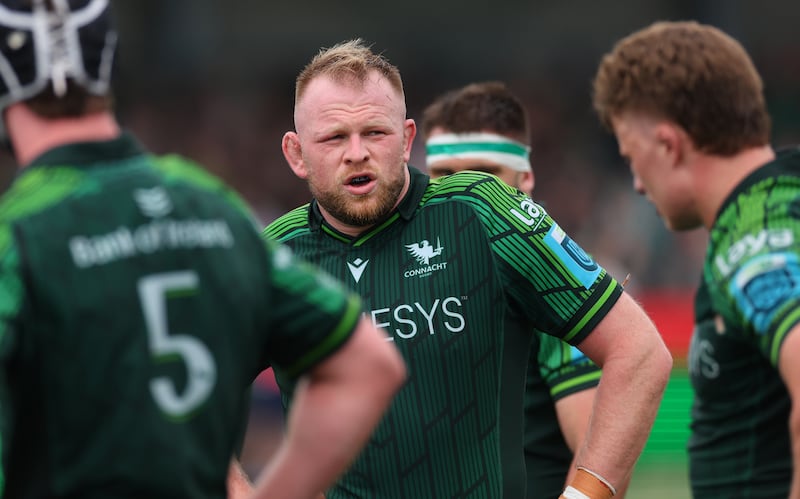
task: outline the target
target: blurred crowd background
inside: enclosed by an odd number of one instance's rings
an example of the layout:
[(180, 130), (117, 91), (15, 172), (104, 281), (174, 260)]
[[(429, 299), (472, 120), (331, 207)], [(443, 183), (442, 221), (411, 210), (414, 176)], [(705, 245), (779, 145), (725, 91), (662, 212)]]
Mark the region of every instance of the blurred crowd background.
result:
[[(584, 248), (621, 279), (631, 273), (631, 288), (693, 287), (703, 255), (705, 234), (698, 231), (677, 236), (666, 233), (653, 208), (632, 191), (630, 174), (618, 155), (615, 140), (598, 125), (590, 105), (590, 82), (600, 57), (620, 37), (657, 19), (695, 19), (717, 25), (738, 38), (752, 54), (765, 79), (768, 102), (774, 118), (774, 139), (777, 146), (800, 141), (800, 40), (795, 29), (800, 18), (800, 2), (787, 0), (621, 0), (611, 1), (571, 0), (434, 1), (410, 0), (400, 3), (353, 1), (264, 2), (259, 0), (116, 0), (121, 39), (116, 90), (121, 118), (154, 152), (178, 151), (201, 162), (241, 191), (264, 223), (309, 199), (305, 184), (292, 175), (280, 151), (281, 134), (292, 128), (294, 77), (319, 49), (356, 36), (366, 40), (398, 66), (404, 78), (409, 117), (419, 120), (423, 108), (441, 92), (477, 80), (503, 79), (526, 103), (533, 128), (533, 163), (537, 177), (535, 197)], [(424, 146), (419, 138), (415, 143), (411, 164), (424, 169)]]
[[(115, 0), (115, 10), (121, 36), (115, 91), (120, 119), (155, 153), (179, 152), (202, 163), (242, 193), (264, 224), (310, 198), (304, 183), (293, 176), (280, 153), (281, 135), (291, 128), (295, 76), (319, 49), (360, 36), (399, 67), (404, 80), (409, 117), (420, 120), (422, 109), (441, 92), (478, 80), (503, 80), (526, 104), (532, 125), (532, 158), (537, 180), (534, 196), (585, 249), (620, 280), (631, 273), (629, 290), (636, 295), (669, 297), (654, 304), (661, 314), (680, 322), (660, 328), (689, 338), (691, 293), (701, 269), (706, 234), (701, 230), (678, 235), (667, 233), (650, 204), (633, 192), (630, 174), (618, 156), (616, 142), (597, 122), (590, 106), (590, 83), (599, 58), (619, 38), (658, 19), (692, 19), (717, 25), (739, 39), (751, 54), (764, 79), (776, 148), (800, 143), (800, 3), (796, 0), (498, 0), (408, 0), (396, 3), (353, 0), (270, 2), (259, 0)], [(246, 447), (252, 472), (268, 455), (270, 447), (251, 443), (269, 441), (280, 429), (261, 418), (251, 428)], [(261, 416), (276, 415), (267, 377), (255, 394), (256, 408), (265, 409)], [(662, 420), (661, 424), (680, 449), (686, 424)], [(424, 143), (416, 139), (411, 164), (424, 170)], [(683, 399), (667, 408), (685, 417), (689, 397), (681, 390)], [(675, 347), (678, 357), (685, 356), (685, 344)]]
[[(273, 2), (257, 0), (114, 0), (121, 38), (115, 87), (119, 117), (154, 152), (179, 152), (200, 162), (241, 192), (264, 224), (310, 198), (306, 186), (289, 170), (279, 148), (282, 134), (293, 127), (292, 114), (295, 76), (320, 48), (360, 36), (400, 68), (404, 80), (409, 117), (419, 120), (424, 107), (442, 92), (477, 80), (504, 80), (526, 104), (532, 125), (532, 159), (537, 179), (534, 196), (580, 244), (621, 280), (630, 272), (629, 290), (694, 287), (703, 256), (706, 235), (701, 230), (677, 235), (667, 233), (652, 207), (632, 190), (631, 176), (618, 155), (615, 139), (598, 124), (590, 105), (590, 83), (599, 59), (619, 37), (658, 19), (694, 19), (721, 27), (739, 39), (751, 53), (764, 78), (768, 102), (773, 118), (774, 144), (779, 147), (800, 142), (800, 42), (796, 30), (800, 16), (800, 2), (789, 0), (613, 0), (506, 0), (490, 2), (477, 0), (408, 0), (397, 4), (353, 0)], [(416, 139), (411, 164), (424, 170), (424, 143)]]

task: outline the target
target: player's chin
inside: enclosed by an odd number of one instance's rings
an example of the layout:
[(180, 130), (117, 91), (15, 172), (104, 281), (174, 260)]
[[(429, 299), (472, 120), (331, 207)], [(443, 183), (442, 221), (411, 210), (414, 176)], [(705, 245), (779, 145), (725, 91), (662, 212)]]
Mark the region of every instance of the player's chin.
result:
[(671, 216), (667, 216), (661, 215), (661, 217), (668, 229), (672, 231), (686, 231), (696, 229), (702, 225), (702, 220), (698, 217), (687, 214), (674, 214)]
[(352, 200), (348, 205), (348, 214), (352, 221), (356, 221), (358, 226), (371, 226), (383, 220), (387, 215), (391, 208), (382, 203), (374, 197), (362, 196), (360, 198)]

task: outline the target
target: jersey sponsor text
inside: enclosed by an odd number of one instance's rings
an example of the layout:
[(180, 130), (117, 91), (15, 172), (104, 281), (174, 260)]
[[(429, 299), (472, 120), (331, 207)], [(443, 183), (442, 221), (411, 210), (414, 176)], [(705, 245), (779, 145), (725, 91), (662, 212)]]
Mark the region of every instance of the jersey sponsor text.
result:
[(716, 256), (715, 263), (723, 277), (727, 277), (732, 271), (738, 262), (745, 258), (756, 254), (763, 249), (784, 249), (794, 245), (794, 237), (792, 231), (786, 228), (780, 229), (763, 229), (757, 235), (748, 234), (730, 246), (725, 254), (720, 254)]
[(463, 304), (461, 299), (451, 296), (443, 299), (436, 298), (430, 306), (425, 306), (418, 302), (411, 304), (402, 304), (393, 308), (389, 307), (374, 309), (369, 312), (374, 325), (385, 329), (392, 335), (389, 340), (393, 341), (395, 336), (401, 339), (412, 339), (420, 332), (427, 332), (430, 336), (445, 331), (452, 333), (460, 333), (466, 328), (466, 321), (462, 311)]
[(123, 225), (110, 233), (93, 236), (80, 235), (70, 238), (69, 247), (74, 264), (81, 269), (99, 265), (103, 265), (142, 254), (151, 254), (159, 251), (200, 248), (231, 248), (235, 244), (231, 230), (226, 221), (221, 219), (203, 220), (197, 219), (183, 220), (161, 219), (132, 228)]

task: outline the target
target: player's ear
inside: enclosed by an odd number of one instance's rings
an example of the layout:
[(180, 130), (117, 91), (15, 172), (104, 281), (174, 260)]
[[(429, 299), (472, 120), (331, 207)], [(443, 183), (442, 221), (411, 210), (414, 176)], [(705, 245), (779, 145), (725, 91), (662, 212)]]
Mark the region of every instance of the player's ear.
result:
[(533, 171), (529, 171), (520, 173), (518, 181), (518, 188), (523, 192), (530, 196), (531, 196), (534, 188), (535, 182), (535, 177)]
[(289, 131), (284, 134), (282, 141), (282, 149), (284, 156), (295, 175), (302, 179), (307, 179), (308, 173), (303, 159), (301, 146), (297, 132)]
[(406, 119), (404, 125), (403, 133), (404, 145), (404, 161), (407, 163), (410, 159), (412, 144), (417, 132), (416, 124), (413, 119)]
[(667, 122), (662, 122), (656, 125), (655, 133), (657, 142), (660, 147), (661, 152), (671, 159), (671, 164), (677, 164), (681, 162), (686, 152), (685, 148), (687, 145), (685, 141), (687, 137), (680, 127), (673, 123)]

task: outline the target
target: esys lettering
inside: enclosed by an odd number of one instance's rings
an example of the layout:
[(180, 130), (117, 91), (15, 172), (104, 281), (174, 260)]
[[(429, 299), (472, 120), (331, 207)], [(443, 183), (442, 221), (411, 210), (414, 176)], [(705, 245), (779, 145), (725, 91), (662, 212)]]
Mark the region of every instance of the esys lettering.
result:
[(390, 307), (375, 309), (368, 312), (374, 325), (383, 328), (392, 335), (390, 341), (396, 337), (400, 339), (412, 339), (418, 334), (427, 334), (432, 335), (445, 332), (454, 333), (460, 333), (465, 329), (466, 321), (463, 313), (463, 305), (462, 300), (456, 297), (447, 297), (442, 299), (435, 299), (432, 304), (424, 305), (418, 302), (411, 304), (402, 304), (394, 308)]

